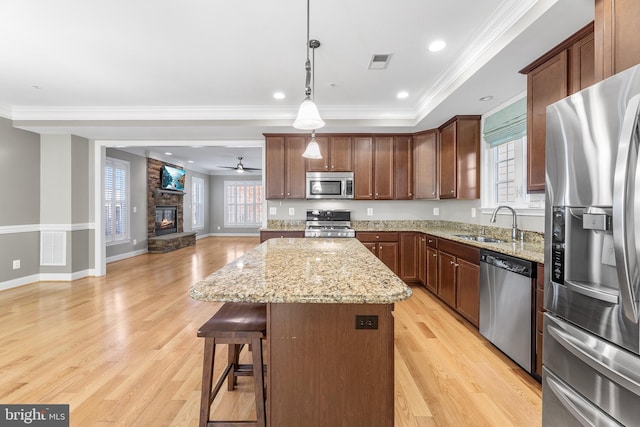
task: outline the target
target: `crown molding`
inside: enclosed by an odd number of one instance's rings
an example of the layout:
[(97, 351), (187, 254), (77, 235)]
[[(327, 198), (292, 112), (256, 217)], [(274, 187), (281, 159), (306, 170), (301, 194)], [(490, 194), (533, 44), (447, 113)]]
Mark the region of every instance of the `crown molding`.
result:
[(416, 117), (418, 122), (424, 118), (457, 89), (469, 77), (487, 63), (509, 43), (544, 13), (552, 7), (559, 0), (504, 0), (502, 4), (484, 25), (484, 29), (470, 45), (459, 55), (455, 61), (440, 74), (432, 88), (418, 102)]
[(0, 105), (0, 117), (2, 117), (8, 119), (13, 119), (13, 112), (11, 107), (9, 106), (4, 105)]
[[(35, 106), (21, 106), (10, 109), (11, 113), (8, 118), (18, 121), (128, 121), (138, 120), (149, 121), (184, 120), (207, 121), (224, 120), (294, 120), (297, 112), (297, 107), (289, 107), (223, 106), (185, 107), (181, 106), (165, 107), (150, 106), (146, 107), (119, 106), (114, 107), (76, 106), (53, 106), (49, 107)], [(369, 120), (384, 119), (415, 120), (416, 110), (411, 108), (391, 106), (327, 106), (321, 105), (320, 109), (323, 116), (329, 119), (365, 119)]]

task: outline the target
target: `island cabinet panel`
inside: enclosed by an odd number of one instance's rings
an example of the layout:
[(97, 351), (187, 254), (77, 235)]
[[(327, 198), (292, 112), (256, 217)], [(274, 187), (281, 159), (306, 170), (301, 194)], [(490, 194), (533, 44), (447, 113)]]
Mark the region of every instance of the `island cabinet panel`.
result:
[(396, 274), (399, 274), (399, 232), (356, 232), (356, 238), (385, 264), (391, 270)]
[(638, 43), (638, 35), (640, 31), (640, 2), (636, 0), (595, 0), (595, 40), (596, 74), (597, 80), (601, 80), (625, 70), (630, 67), (640, 63), (640, 43)]
[[(268, 425), (282, 427), (371, 426), (390, 427), (394, 426), (394, 371), (393, 352), (394, 334), (393, 305), (357, 304), (292, 304), (269, 304), (267, 340), (268, 374), (275, 371), (278, 375), (269, 375), (267, 385)], [(355, 329), (356, 315), (378, 316), (378, 329)]]
[(260, 244), (267, 240), (273, 238), (300, 238), (304, 237), (304, 231), (260, 231)]
[(400, 264), (400, 272), (399, 277), (406, 282), (419, 282), (419, 263), (421, 259), (421, 245), (423, 241), (423, 236), (421, 233), (411, 232), (400, 232), (400, 252), (399, 256)]
[(373, 189), (374, 185), (373, 176), (373, 139), (370, 137), (355, 137), (354, 142), (354, 199), (373, 199)]
[(322, 155), (322, 159), (307, 159), (307, 171), (320, 172), (326, 171), (345, 172), (349, 172), (353, 171), (353, 159), (352, 138), (349, 136), (315, 136), (317, 141)]
[(266, 167), (266, 199), (303, 199), (306, 197), (305, 192), (305, 174), (306, 160), (302, 155), (306, 147), (307, 136), (283, 136), (271, 135), (266, 137), (265, 145)]
[(414, 199), (436, 199), (438, 196), (438, 172), (437, 168), (438, 154), (438, 138), (439, 134), (436, 129), (416, 134), (413, 138), (413, 158), (414, 164), (413, 168), (414, 180)]
[(438, 296), (446, 303), (477, 327), (479, 316), (479, 248), (443, 239), (438, 239)]
[(412, 136), (394, 136), (393, 147), (393, 171), (394, 191), (393, 198), (397, 200), (406, 200), (413, 199), (414, 194), (413, 183), (414, 178), (413, 173), (413, 145)]

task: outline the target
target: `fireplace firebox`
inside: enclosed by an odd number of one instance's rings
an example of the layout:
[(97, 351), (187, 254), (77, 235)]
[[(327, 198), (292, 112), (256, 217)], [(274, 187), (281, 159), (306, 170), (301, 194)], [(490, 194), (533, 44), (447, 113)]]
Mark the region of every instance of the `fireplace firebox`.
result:
[(174, 233), (177, 233), (178, 228), (177, 219), (177, 206), (156, 206), (155, 213), (155, 235), (157, 236)]

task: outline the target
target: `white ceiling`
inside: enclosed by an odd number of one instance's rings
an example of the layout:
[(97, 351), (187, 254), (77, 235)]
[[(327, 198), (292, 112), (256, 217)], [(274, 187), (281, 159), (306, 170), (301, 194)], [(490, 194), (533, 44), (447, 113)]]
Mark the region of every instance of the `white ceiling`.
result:
[[(187, 167), (214, 174), (218, 165), (235, 165), (242, 154), (246, 166), (259, 167), (263, 159), (260, 146), (263, 132), (296, 132), (291, 125), (304, 94), (304, 62), (306, 58), (306, 2), (302, 0), (194, 0), (176, 1), (12, 0), (0, 2), (0, 41), (0, 115), (13, 120), (16, 127), (40, 133), (70, 133), (148, 154), (172, 152), (173, 163), (196, 162)], [(315, 99), (327, 126), (319, 132), (406, 132), (434, 128), (456, 114), (483, 114), (526, 90), (526, 79), (518, 71), (593, 19), (595, 0), (315, 0), (311, 1), (310, 36), (322, 42), (315, 55)], [(386, 70), (367, 70), (371, 54), (392, 54)], [(427, 45), (438, 38), (448, 43), (446, 49), (437, 53), (428, 52)], [(400, 90), (410, 93), (406, 100), (395, 97)], [(276, 90), (287, 96), (279, 101), (272, 96)], [(478, 101), (484, 95), (493, 95), (491, 102)], [(216, 147), (192, 149), (193, 145)]]

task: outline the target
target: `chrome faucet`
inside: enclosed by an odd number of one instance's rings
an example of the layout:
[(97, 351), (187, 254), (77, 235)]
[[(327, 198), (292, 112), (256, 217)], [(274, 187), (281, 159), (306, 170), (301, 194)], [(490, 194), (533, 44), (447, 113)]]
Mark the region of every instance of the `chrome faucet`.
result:
[(515, 210), (509, 206), (503, 205), (496, 207), (490, 219), (491, 224), (496, 222), (496, 218), (498, 211), (504, 208), (505, 209), (509, 209), (512, 213), (513, 218), (512, 231), (512, 240), (515, 241), (517, 240), (518, 231), (517, 226), (517, 215)]

